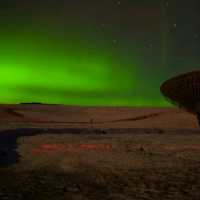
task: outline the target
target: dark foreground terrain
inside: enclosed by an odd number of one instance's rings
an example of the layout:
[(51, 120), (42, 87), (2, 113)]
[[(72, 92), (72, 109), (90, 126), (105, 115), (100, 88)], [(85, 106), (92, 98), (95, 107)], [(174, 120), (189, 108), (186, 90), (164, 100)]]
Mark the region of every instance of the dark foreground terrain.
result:
[(163, 129), (163, 133), (142, 133), (132, 134), (128, 133), (120, 134), (84, 134), (80, 135), (68, 134), (61, 135), (57, 134), (40, 134), (35, 136), (23, 137), (18, 140), (18, 147), (17, 151), (20, 156), (16, 164), (8, 166), (2, 166), (0, 169), (0, 200), (9, 200), (28, 199), (33, 200), (38, 199), (44, 200), (51, 199), (60, 200), (64, 199), (75, 200), (83, 199), (88, 200), (108, 200), (158, 200), (173, 199), (180, 200), (200, 200), (200, 135), (196, 133), (186, 134), (167, 134)]
[(172, 109), (152, 109), (104, 108), (77, 108), (66, 107), (36, 106), (23, 105), (17, 106), (3, 105), (0, 110), (0, 200), (97, 200), (200, 200), (200, 131), (197, 127), (196, 119), (192, 115)]
[(102, 199), (109, 200), (117, 200), (134, 199), (138, 200), (149, 199), (173, 199), (182, 200), (186, 199), (189, 200), (193, 199), (200, 200), (200, 163), (184, 163), (183, 167), (171, 168), (168, 167), (164, 168), (154, 168), (120, 171), (113, 172), (106, 169), (97, 169), (82, 167), (80, 170), (69, 173), (61, 170), (49, 168), (43, 168), (36, 170), (19, 170), (15, 168), (1, 169), (0, 190), (0, 199), (4, 200), (13, 199), (13, 200), (28, 199), (32, 200), (39, 199), (47, 200), (51, 199), (56, 200), (67, 199), (76, 200), (83, 199), (87, 200), (91, 199), (102, 200)]

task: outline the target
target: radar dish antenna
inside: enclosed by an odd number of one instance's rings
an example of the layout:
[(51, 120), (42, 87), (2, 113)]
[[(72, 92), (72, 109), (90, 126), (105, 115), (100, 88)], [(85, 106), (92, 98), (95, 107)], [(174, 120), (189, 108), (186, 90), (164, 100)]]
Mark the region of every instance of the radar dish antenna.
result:
[(196, 115), (198, 120), (199, 125), (200, 127), (200, 70), (198, 71), (194, 71), (179, 75), (170, 79), (166, 81), (161, 85), (160, 90), (166, 99), (172, 103), (173, 104), (187, 111)]

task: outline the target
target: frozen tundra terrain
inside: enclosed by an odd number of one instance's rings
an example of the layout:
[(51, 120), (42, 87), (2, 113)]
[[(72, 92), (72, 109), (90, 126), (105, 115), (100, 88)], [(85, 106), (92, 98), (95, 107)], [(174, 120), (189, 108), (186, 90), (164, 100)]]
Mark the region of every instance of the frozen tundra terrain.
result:
[(0, 199), (44, 199), (100, 200), (104, 199), (113, 200), (130, 200), (161, 199), (200, 200), (200, 130), (197, 125), (196, 118), (192, 115), (175, 108), (148, 108), (76, 107), (52, 105), (1, 105), (0, 110), (0, 178)]

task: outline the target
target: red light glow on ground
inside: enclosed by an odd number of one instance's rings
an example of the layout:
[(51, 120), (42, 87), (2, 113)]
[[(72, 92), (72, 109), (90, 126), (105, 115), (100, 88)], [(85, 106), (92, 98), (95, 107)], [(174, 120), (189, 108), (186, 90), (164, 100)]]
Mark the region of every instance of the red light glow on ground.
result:
[(91, 144), (85, 143), (83, 144), (42, 144), (37, 147), (32, 149), (32, 154), (49, 153), (63, 152), (68, 151), (70, 152), (75, 151), (111, 151), (112, 149), (112, 145), (110, 144)]

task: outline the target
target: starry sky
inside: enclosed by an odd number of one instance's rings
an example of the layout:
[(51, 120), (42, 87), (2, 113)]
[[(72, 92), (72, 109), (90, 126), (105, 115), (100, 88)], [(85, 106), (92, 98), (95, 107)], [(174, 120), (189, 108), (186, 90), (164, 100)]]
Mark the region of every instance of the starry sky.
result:
[(159, 89), (162, 82), (178, 74), (200, 69), (200, 0), (185, 1), (181, 0), (75, 0), (0, 0), (0, 7), (0, 103), (38, 102), (73, 105), (112, 106), (169, 106), (169, 104), (162, 96)]

